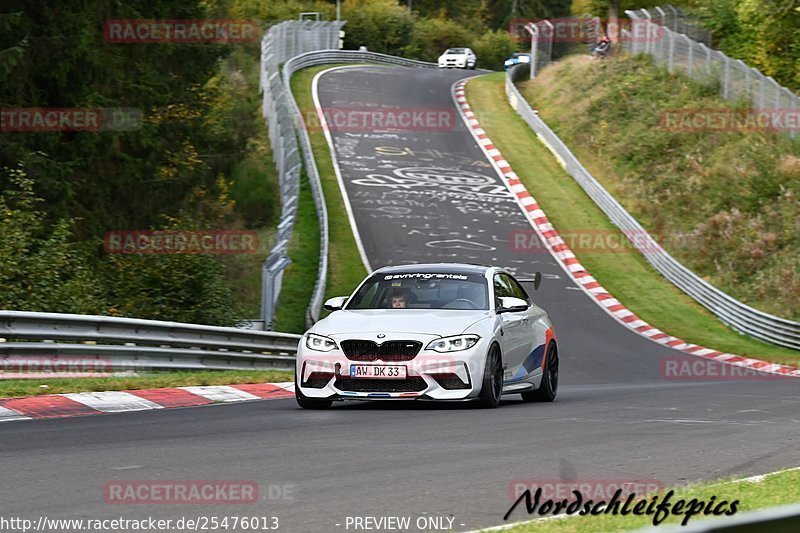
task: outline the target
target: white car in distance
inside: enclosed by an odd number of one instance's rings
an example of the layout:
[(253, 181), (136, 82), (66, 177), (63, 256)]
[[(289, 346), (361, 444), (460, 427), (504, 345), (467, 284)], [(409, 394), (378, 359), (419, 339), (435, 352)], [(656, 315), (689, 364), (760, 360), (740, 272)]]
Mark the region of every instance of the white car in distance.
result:
[(448, 48), (438, 59), (438, 68), (452, 68), (475, 69), (477, 61), (477, 58), (473, 51), (469, 48)]

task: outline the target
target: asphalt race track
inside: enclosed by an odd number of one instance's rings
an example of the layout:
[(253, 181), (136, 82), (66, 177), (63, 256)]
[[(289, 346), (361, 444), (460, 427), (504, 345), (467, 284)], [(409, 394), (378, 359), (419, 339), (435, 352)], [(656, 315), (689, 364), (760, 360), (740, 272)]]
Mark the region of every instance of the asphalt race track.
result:
[[(359, 67), (331, 71), (318, 78), (319, 101), (325, 109), (430, 109), (452, 114), (451, 127), (384, 133), (330, 127), (336, 155), (367, 258), (372, 267), (410, 262), (451, 261), (501, 264), (524, 276), (540, 270), (546, 278), (534, 299), (551, 313), (560, 342), (561, 388), (554, 404), (524, 404), (512, 394), (498, 410), (478, 410), (467, 404), (394, 403), (344, 404), (325, 412), (301, 411), (291, 399), (70, 419), (14, 422), (0, 425), (0, 504), (4, 516), (77, 518), (215, 516), (278, 516), (282, 531), (344, 531), (347, 516), (411, 516), (452, 517), (455, 531), (498, 525), (510, 505), (509, 486), (519, 480), (657, 480), (666, 485), (730, 476), (754, 475), (800, 464), (800, 385), (791, 381), (677, 381), (661, 378), (661, 358), (681, 354), (625, 330), (572, 284), (554, 261), (542, 250), (514, 251), (510, 243), (512, 231), (529, 228), (519, 210), (454, 110), (450, 87), (464, 72), (384, 67)], [(108, 505), (102, 491), (109, 479), (203, 480), (252, 480), (261, 486), (262, 502), (249, 505)], [(511, 520), (527, 518), (520, 509)]]

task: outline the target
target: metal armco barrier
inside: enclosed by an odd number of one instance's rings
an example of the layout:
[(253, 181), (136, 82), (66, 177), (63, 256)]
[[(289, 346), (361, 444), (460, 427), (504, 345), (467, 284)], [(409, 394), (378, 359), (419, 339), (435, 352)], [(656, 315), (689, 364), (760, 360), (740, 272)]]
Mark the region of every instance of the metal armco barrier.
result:
[[(302, 166), (297, 139), (296, 116), (290, 103), (292, 99), (288, 80), (281, 80), (280, 65), (295, 56), (309, 51), (336, 48), (339, 42), (339, 33), (345, 22), (286, 21), (271, 27), (261, 40), (260, 83), (263, 115), (267, 122), (273, 157), (279, 177), (281, 204), (281, 213), (274, 244), (262, 268), (261, 320), (267, 330), (272, 328), (275, 310), (281, 290), (283, 272), (290, 263), (288, 256), (288, 247), (292, 236), (298, 204)], [(307, 314), (308, 323), (317, 319), (326, 284), (327, 262), (327, 215), (319, 181), (309, 174), (310, 185), (320, 223), (320, 259), (317, 279)]]
[(48, 358), (57, 362), (59, 357), (95, 357), (99, 360), (108, 360), (114, 369), (248, 369), (293, 368), (300, 335), (161, 321), (99, 316), (11, 311), (0, 311), (0, 366), (3, 370), (3, 360), (26, 358)]
[(661, 247), (646, 231), (583, 166), (556, 134), (538, 117), (518, 91), (514, 83), (528, 78), (528, 65), (518, 65), (509, 70), (506, 75), (505, 88), (509, 103), (560, 161), (565, 169), (650, 263), (662, 275), (713, 313), (723, 322), (737, 331), (774, 344), (800, 350), (800, 323), (772, 315), (753, 308), (737, 300), (716, 288), (686, 268)]
[[(269, 32), (262, 43), (261, 79), (264, 92), (263, 104), (270, 131), (276, 163), (281, 179), (281, 192), (283, 207), (276, 243), (265, 263), (263, 281), (262, 304), (262, 318), (265, 322), (265, 329), (270, 329), (280, 290), (282, 270), (290, 263), (286, 254), (291, 235), (298, 202), (301, 162), (298, 152), (297, 138), (302, 156), (319, 220), (320, 230), (320, 255), (317, 278), (306, 314), (306, 321), (309, 326), (319, 319), (326, 286), (328, 257), (328, 215), (321, 183), (302, 113), (291, 91), (290, 78), (297, 71), (306, 67), (335, 63), (375, 63), (410, 67), (437, 68), (436, 64), (406, 59), (367, 51), (327, 50), (314, 50), (285, 58), (281, 76), (277, 69), (278, 64), (277, 55), (273, 50), (279, 40), (268, 40)], [(337, 40), (342, 23), (313, 23), (321, 25), (335, 24)], [(272, 28), (278, 28), (290, 23), (283, 23)], [(275, 30), (278, 39), (281, 30)]]

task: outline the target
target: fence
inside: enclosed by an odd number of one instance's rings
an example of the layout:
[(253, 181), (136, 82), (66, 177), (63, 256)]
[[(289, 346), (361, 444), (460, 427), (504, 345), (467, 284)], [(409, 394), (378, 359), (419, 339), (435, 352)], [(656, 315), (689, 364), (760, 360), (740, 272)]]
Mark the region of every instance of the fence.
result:
[[(655, 23), (649, 18), (641, 16), (640, 11), (625, 11), (632, 20), (632, 29), (637, 25), (642, 25), (634, 31), (640, 35), (656, 36), (652, 38), (642, 39), (632, 38), (630, 31), (623, 30), (622, 35), (623, 48), (633, 54), (644, 53), (652, 56), (656, 64), (666, 66), (670, 72), (680, 71), (692, 78), (703, 83), (718, 83), (721, 96), (726, 99), (734, 101), (746, 101), (758, 110), (771, 110), (794, 115), (800, 110), (800, 98), (788, 89), (781, 86), (771, 77), (762, 75), (757, 69), (749, 67), (740, 60), (731, 59), (723, 53), (711, 48), (669, 28)], [(796, 128), (788, 130), (791, 137), (796, 137), (797, 133)]]
[(722, 321), (737, 331), (771, 343), (800, 350), (800, 323), (774, 316), (755, 309), (736, 300), (713, 286), (682, 265), (660, 246), (646, 231), (582, 165), (564, 143), (538, 116), (519, 93), (514, 83), (528, 77), (527, 65), (518, 65), (509, 70), (506, 77), (506, 93), (511, 105), (548, 147), (563, 163), (565, 169), (631, 242), (636, 247), (658, 272), (713, 313)]
[(0, 311), (0, 369), (6, 368), (5, 363), (46, 358), (54, 364), (79, 358), (87, 363), (93, 358), (108, 363), (114, 370), (173, 369), (248, 369), (293, 368), (300, 335), (150, 320), (84, 315), (10, 311)]
[(307, 138), (302, 137), (303, 129), (298, 127), (296, 105), (291, 95), (289, 80), (280, 76), (279, 66), (291, 58), (309, 51), (338, 48), (339, 34), (344, 22), (287, 21), (271, 27), (261, 40), (260, 82), (263, 115), (267, 121), (274, 160), (279, 178), (281, 202), (281, 215), (274, 244), (262, 268), (261, 320), (267, 330), (272, 328), (275, 310), (281, 290), (283, 272), (290, 263), (287, 253), (295, 222), (299, 194), (302, 165), (297, 138), (298, 134), (308, 147), (304, 152), (307, 173), (320, 224), (320, 256), (317, 279), (307, 311), (307, 323), (318, 319), (326, 284), (327, 262), (327, 214), (320, 181)]
[(685, 35), (694, 41), (702, 43), (711, 48), (713, 35), (711, 30), (703, 28), (697, 24), (693, 23), (693, 19), (685, 14), (680, 9), (668, 4), (668, 5), (648, 9), (630, 10), (625, 12), (633, 20), (648, 20), (667, 28), (676, 33)]
[[(526, 24), (525, 28), (527, 32), (531, 34), (531, 63), (530, 76), (532, 80), (542, 68), (553, 62), (554, 43), (557, 35), (568, 34), (566, 41), (572, 43), (578, 42), (587, 43), (594, 43), (602, 32), (602, 25), (599, 18), (585, 14), (574, 18), (557, 19), (553, 21), (543, 20)], [(577, 37), (572, 33), (577, 21), (578, 30)]]

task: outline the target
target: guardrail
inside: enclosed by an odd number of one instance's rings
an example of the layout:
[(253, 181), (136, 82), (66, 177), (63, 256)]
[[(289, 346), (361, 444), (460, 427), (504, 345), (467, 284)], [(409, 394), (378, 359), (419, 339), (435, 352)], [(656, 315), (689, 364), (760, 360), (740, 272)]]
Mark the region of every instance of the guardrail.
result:
[(545, 144), (559, 159), (567, 172), (583, 189), (659, 273), (714, 314), (722, 321), (737, 331), (774, 344), (800, 350), (800, 323), (772, 315), (753, 308), (733, 298), (710, 284), (682, 265), (659, 245), (649, 234), (583, 166), (563, 142), (536, 114), (521, 95), (514, 83), (528, 78), (528, 65), (522, 64), (509, 69), (506, 76), (505, 89), (509, 103)]
[[(332, 50), (310, 51), (287, 59), (283, 66), (280, 80), (275, 79), (276, 74), (269, 76), (273, 95), (280, 94), (283, 103), (270, 114), (285, 131), (281, 134), (282, 138), (292, 137), (286, 144), (296, 143), (295, 136), (300, 140), (299, 145), (320, 223), (320, 257), (318, 267), (318, 274), (306, 315), (307, 322), (309, 326), (318, 320), (323, 302), (326, 285), (328, 257), (328, 215), (319, 172), (314, 159), (310, 141), (302, 113), (291, 91), (291, 76), (297, 71), (308, 67), (333, 63), (372, 63), (425, 68), (437, 68), (436, 64), (365, 51)], [(288, 230), (279, 236), (278, 244), (268, 259), (269, 264), (286, 265), (285, 253), (291, 234), (291, 225), (286, 222)], [(262, 318), (266, 315), (266, 324), (271, 321), (280, 290), (279, 281), (276, 286), (264, 283), (271, 292), (264, 299)], [(292, 225), (300, 185), (287, 187), (284, 205), (291, 206)], [(299, 160), (291, 171), (299, 181)], [(288, 124), (293, 124), (293, 130), (287, 130)], [(271, 302), (273, 307), (265, 308)], [(292, 151), (296, 156), (296, 147)]]
[[(306, 67), (339, 62), (365, 62), (413, 67), (437, 67), (433, 64), (365, 51), (346, 51), (333, 48), (338, 44), (339, 32), (345, 22), (306, 22), (288, 21), (272, 27), (262, 39), (260, 87), (263, 93), (262, 107), (268, 123), (275, 162), (280, 176), (282, 208), (276, 241), (264, 265), (262, 276), (262, 294), (261, 317), (265, 329), (271, 328), (281, 288), (283, 271), (290, 262), (287, 253), (296, 215), (300, 184), (301, 161), (298, 152), (302, 150), (302, 156), (319, 220), (320, 232), (320, 256), (316, 281), (306, 315), (306, 321), (309, 326), (319, 319), (327, 281), (328, 241), (328, 216), (323, 191), (302, 114), (291, 92), (290, 80), (293, 73)], [(282, 76), (279, 70), (279, 63), (283, 63)]]
[[(275, 241), (262, 269), (262, 286), (260, 318), (264, 329), (271, 330), (275, 310), (281, 290), (283, 270), (289, 265), (288, 248), (292, 236), (297, 209), (302, 165), (300, 158), (295, 124), (296, 118), (290, 107), (291, 93), (287, 80), (281, 79), (280, 66), (291, 58), (307, 51), (336, 48), (339, 43), (340, 31), (345, 22), (286, 21), (271, 27), (261, 40), (260, 77), (259, 87), (262, 93), (262, 112), (267, 121), (273, 156), (279, 179), (281, 199), (281, 214)], [(321, 254), (313, 297), (307, 311), (307, 322), (319, 314), (319, 307), (315, 307), (325, 290), (327, 267), (327, 215), (321, 189), (310, 177), (312, 190), (320, 226), (320, 236)]]
[(12, 363), (22, 358), (36, 359), (46, 357), (52, 361), (68, 360), (77, 356), (105, 361), (114, 369), (250, 369), (293, 368), (300, 335), (161, 321), (100, 316), (13, 311), (0, 311), (0, 369), (4, 368), (3, 361)]

